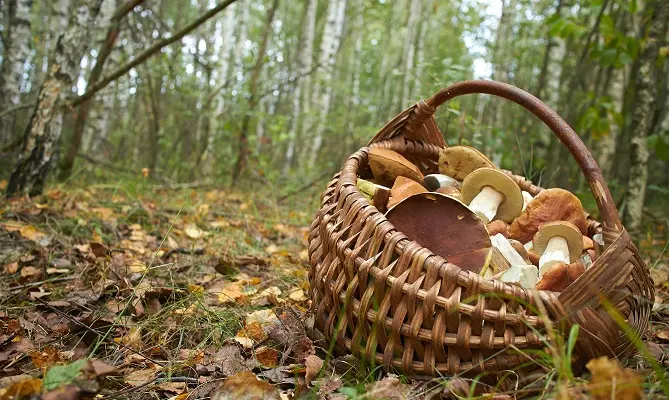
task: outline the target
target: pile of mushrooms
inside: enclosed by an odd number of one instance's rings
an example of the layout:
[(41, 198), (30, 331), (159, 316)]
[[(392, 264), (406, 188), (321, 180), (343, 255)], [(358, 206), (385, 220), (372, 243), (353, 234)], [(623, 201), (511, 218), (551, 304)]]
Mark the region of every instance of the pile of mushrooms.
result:
[(498, 168), (481, 152), (469, 146), (454, 146), (441, 149), (438, 166), (439, 173), (423, 174), (420, 169), (429, 170), (424, 165), (420, 167), (398, 152), (384, 148), (371, 148), (368, 154), (369, 168), (361, 171), (357, 184), (359, 191), (400, 231), (412, 240), (463, 269), (477, 273), (489, 279), (496, 279), (523, 287), (558, 292), (563, 291), (592, 265), (599, 253), (601, 238), (587, 236), (587, 218), (579, 199), (568, 191), (557, 188), (544, 190), (535, 197), (521, 189), (512, 177)]

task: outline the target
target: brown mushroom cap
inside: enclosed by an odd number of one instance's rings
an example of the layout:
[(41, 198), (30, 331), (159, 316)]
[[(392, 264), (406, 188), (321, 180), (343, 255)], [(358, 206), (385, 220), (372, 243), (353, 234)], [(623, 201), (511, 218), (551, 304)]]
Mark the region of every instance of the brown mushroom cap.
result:
[(531, 202), (529, 202), (526, 208), (511, 224), (509, 232), (510, 238), (516, 239), (523, 243), (530, 241), (536, 233), (541, 225), (548, 222), (557, 221), (568, 221), (578, 227), (582, 234), (587, 234), (587, 223), (584, 210), (579, 199), (574, 195), (568, 191), (559, 188), (545, 189), (537, 195)]
[(396, 177), (396, 179), (390, 191), (390, 198), (387, 204), (387, 207), (390, 208), (410, 196), (414, 194), (425, 192), (427, 191), (423, 186), (416, 182), (408, 178), (403, 176)]
[(440, 188), (435, 191), (435, 192), (443, 194), (454, 198), (458, 200), (458, 201), (462, 201), (462, 197), (461, 193), (459, 189), (454, 187), (449, 187), (451, 188)]
[(468, 175), (463, 182), (461, 188), (463, 200), (466, 204), (470, 204), (473, 199), (477, 196), (483, 187), (490, 186), (505, 196), (504, 201), (500, 204), (495, 217), (508, 223), (512, 222), (522, 211), (523, 201), (521, 190), (514, 180), (501, 171), (493, 168), (480, 168)]
[(587, 236), (583, 235), (582, 239), (583, 241), (583, 250), (587, 250), (594, 249), (594, 243), (592, 239)]
[(491, 244), (483, 222), (464, 204), (448, 196), (432, 192), (426, 192), (412, 195), (390, 209), (386, 214), (387, 219), (411, 240), (414, 240), (431, 251), (463, 269), (479, 273), (485, 263)]
[(423, 174), (417, 166), (400, 154), (392, 150), (384, 148), (371, 148), (368, 155), (369, 161), (369, 165), (372, 171), (375, 180), (384, 185), (392, 185), (395, 180), (398, 176), (403, 176), (411, 179), (417, 182), (423, 182)]
[(556, 292), (562, 292), (572, 283), (585, 272), (585, 266), (579, 262), (575, 262), (568, 265), (563, 263), (559, 263), (552, 266), (542, 277), (537, 284), (536, 288), (539, 290), (544, 290)]
[(494, 236), (496, 234), (501, 234), (506, 238), (508, 238), (508, 233), (509, 225), (503, 221), (501, 220), (494, 220), (487, 225), (487, 229), (489, 233), (490, 236)]
[(491, 168), (495, 168), (494, 164), (482, 153), (473, 147), (465, 146), (453, 146), (442, 149), (439, 156), (439, 172), (458, 180), (462, 180), (475, 170), (486, 167)]
[(563, 237), (568, 243), (570, 263), (576, 261), (580, 256), (583, 249), (583, 242), (580, 230), (574, 225), (567, 221), (557, 221), (543, 224), (533, 239), (533, 249), (538, 255), (542, 255), (544, 252), (550, 239), (556, 236)]
[(529, 261), (528, 251), (527, 250), (523, 245), (523, 244), (516, 240), (510, 239), (509, 242), (512, 246), (520, 255), (524, 260), (528, 260)]

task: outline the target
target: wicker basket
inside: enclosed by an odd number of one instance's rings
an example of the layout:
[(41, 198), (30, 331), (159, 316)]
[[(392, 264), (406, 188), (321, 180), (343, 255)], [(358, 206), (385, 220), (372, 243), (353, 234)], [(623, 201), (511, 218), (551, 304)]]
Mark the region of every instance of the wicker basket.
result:
[[(450, 86), (399, 114), (377, 133), (367, 146), (350, 156), (323, 193), (321, 206), (310, 228), (309, 247), (312, 309), (316, 317), (316, 328), (339, 349), (390, 369), (397, 369), (408, 375), (472, 374), (522, 368), (533, 363), (531, 350), (545, 348), (548, 325), (566, 331), (574, 324), (581, 326), (575, 352), (580, 364), (595, 356), (617, 357), (623, 361), (636, 351), (629, 337), (645, 333), (654, 297), (654, 289), (648, 270), (620, 221), (618, 213), (600, 169), (590, 152), (571, 127), (543, 102), (526, 92), (510, 85), (489, 81), (467, 81)], [(606, 245), (596, 262), (562, 293), (524, 289), (466, 271), (436, 255), (399, 231), (361, 195), (356, 186), (357, 173), (366, 169), (369, 147), (386, 147), (402, 153), (428, 173), (435, 172), (439, 149), (446, 144), (432, 116), (438, 106), (455, 97), (475, 93), (495, 95), (519, 104), (540, 118), (558, 137), (577, 161), (595, 197), (603, 224), (589, 219), (589, 237), (601, 231)], [(507, 171), (524, 190), (536, 195), (543, 189)], [(628, 332), (611, 315), (611, 304), (622, 315), (633, 332)]]

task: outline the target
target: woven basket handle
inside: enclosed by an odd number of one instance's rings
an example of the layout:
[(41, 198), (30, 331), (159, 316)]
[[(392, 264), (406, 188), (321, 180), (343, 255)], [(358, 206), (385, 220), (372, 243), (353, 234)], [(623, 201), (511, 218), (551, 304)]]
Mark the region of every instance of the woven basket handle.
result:
[(545, 123), (568, 149), (578, 164), (589, 184), (599, 209), (604, 227), (621, 231), (622, 227), (616, 206), (598, 164), (587, 147), (573, 129), (553, 110), (538, 98), (514, 86), (503, 83), (487, 80), (474, 80), (457, 83), (441, 90), (429, 99), (419, 102), (403, 128), (403, 132), (411, 135), (429, 119), (440, 105), (449, 100), (462, 95), (479, 93), (494, 95), (515, 102), (531, 112)]

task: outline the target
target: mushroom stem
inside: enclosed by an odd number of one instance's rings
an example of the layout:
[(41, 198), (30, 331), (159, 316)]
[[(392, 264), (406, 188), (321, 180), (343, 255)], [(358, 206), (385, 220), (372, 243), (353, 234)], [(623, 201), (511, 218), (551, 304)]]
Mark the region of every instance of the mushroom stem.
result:
[(548, 242), (545, 250), (539, 261), (539, 273), (541, 277), (548, 269), (555, 264), (560, 263), (569, 264), (570, 260), (570, 254), (567, 240), (561, 236), (555, 236), (550, 238)]
[(472, 211), (473, 211), (486, 223), (490, 222), (495, 216), (500, 205), (505, 199), (504, 195), (490, 186), (484, 186), (471, 202), (469, 206)]

